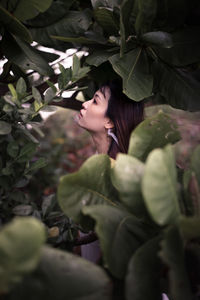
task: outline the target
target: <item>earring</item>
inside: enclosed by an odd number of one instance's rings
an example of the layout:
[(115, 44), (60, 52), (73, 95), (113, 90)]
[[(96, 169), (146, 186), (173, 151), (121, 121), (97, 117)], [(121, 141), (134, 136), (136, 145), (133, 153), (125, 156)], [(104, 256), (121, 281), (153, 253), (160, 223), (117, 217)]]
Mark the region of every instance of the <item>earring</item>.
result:
[(107, 132), (107, 135), (112, 137), (117, 144), (118, 145), (119, 145), (118, 140), (115, 134), (113, 133), (111, 128), (109, 128)]

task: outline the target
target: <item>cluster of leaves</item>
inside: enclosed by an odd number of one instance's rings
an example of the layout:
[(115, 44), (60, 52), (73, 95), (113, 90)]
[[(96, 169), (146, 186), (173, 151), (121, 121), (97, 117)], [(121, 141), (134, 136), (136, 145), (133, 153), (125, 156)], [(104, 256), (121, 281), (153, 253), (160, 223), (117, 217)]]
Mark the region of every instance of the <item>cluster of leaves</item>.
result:
[(167, 293), (170, 299), (198, 299), (200, 278), (198, 274), (200, 252), (199, 239), (200, 235), (199, 226), (199, 188), (200, 184), (199, 171), (199, 162), (200, 146), (196, 148), (191, 158), (190, 168), (184, 171), (176, 167), (172, 143), (177, 142), (180, 138), (176, 125), (168, 115), (161, 112), (151, 118), (145, 120), (132, 132), (128, 154), (118, 154), (116, 161), (111, 160), (107, 155), (96, 155), (88, 159), (83, 165), (78, 172), (62, 177), (58, 188), (58, 200), (63, 211), (82, 226), (83, 230), (95, 230), (99, 239), (105, 268), (109, 270), (113, 277), (125, 281), (125, 299), (162, 299), (162, 292)]

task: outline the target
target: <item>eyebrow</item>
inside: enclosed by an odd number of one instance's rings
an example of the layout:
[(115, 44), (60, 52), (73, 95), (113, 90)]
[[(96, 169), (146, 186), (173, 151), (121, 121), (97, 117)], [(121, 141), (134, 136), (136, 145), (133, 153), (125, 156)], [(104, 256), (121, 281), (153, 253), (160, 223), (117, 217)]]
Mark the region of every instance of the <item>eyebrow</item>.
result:
[[(101, 98), (99, 94), (97, 93), (95, 93), (94, 97), (98, 97), (101, 101)], [(102, 93), (102, 95), (103, 95), (103, 94)], [(104, 97), (103, 96), (103, 98), (104, 98)]]

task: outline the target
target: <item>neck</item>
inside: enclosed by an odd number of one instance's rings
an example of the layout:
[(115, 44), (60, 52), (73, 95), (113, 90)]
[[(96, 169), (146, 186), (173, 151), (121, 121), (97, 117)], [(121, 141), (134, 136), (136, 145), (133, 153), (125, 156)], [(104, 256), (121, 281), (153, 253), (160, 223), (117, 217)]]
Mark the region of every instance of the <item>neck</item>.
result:
[(106, 135), (108, 134), (104, 133), (93, 133), (92, 136), (92, 138), (96, 147), (97, 152), (100, 154), (100, 153), (105, 154), (109, 153), (108, 152), (111, 141), (111, 138)]

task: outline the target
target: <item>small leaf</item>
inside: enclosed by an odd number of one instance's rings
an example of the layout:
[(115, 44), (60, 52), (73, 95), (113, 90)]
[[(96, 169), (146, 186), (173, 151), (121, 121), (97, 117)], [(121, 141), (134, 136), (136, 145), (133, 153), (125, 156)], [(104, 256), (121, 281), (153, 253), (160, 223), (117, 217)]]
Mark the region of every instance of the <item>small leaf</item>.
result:
[(14, 158), (15, 157), (18, 155), (19, 150), (19, 146), (17, 142), (15, 141), (13, 141), (9, 143), (7, 147), (7, 151), (10, 156)]
[(47, 164), (46, 159), (42, 158), (39, 159), (33, 163), (31, 163), (29, 168), (28, 171), (28, 172), (31, 171), (39, 169), (45, 167)]
[(22, 95), (23, 95), (25, 94), (27, 89), (25, 80), (21, 77), (17, 82), (16, 88), (16, 92)]
[(4, 121), (0, 121), (0, 135), (6, 135), (10, 133), (12, 129), (12, 128), (11, 124), (8, 123)]
[(40, 93), (37, 88), (33, 87), (32, 88), (32, 94), (34, 99), (39, 103), (43, 102), (42, 101), (42, 98)]
[(30, 205), (26, 205), (23, 204), (15, 206), (12, 210), (13, 214), (17, 215), (18, 216), (27, 216), (31, 214), (33, 210), (32, 206)]

